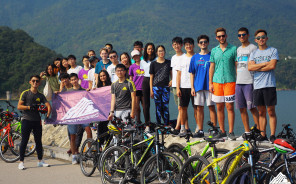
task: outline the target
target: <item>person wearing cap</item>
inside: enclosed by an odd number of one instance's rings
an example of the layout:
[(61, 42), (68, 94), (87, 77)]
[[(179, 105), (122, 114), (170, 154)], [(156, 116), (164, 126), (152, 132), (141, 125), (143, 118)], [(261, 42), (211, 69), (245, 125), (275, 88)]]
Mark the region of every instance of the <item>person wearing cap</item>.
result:
[(89, 56), (85, 55), (85, 57), (84, 55), (82, 61), (84, 65), (84, 68), (81, 69), (78, 74), (79, 82), (79, 83), (83, 89), (87, 89), (89, 88), (88, 79), (88, 73), (90, 69), (90, 67)]
[(89, 60), (91, 67), (91, 68), (88, 73), (88, 89), (92, 89), (96, 88), (95, 73), (95, 69), (96, 65), (98, 62), (98, 58), (95, 56), (91, 56)]
[(132, 59), (134, 59), (135, 63), (130, 66), (129, 71), (130, 80), (134, 82), (136, 88), (136, 92), (135, 111), (136, 122), (141, 122), (140, 117), (141, 110), (140, 107), (140, 101), (142, 104), (142, 106), (143, 110), (145, 106), (144, 104), (144, 100), (142, 90), (142, 84), (144, 77), (144, 70), (142, 69), (140, 69), (141, 53), (137, 50), (133, 50), (131, 53)]

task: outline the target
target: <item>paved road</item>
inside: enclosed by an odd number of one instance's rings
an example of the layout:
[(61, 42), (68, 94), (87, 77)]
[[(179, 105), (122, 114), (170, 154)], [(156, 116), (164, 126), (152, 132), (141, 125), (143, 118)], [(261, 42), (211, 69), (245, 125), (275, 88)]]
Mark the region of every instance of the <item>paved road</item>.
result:
[(17, 184), (85, 184), (102, 184), (101, 179), (98, 171), (95, 172), (92, 177), (85, 177), (82, 173), (79, 165), (72, 165), (70, 162), (66, 161), (48, 158), (45, 158), (44, 161), (52, 166), (47, 168), (48, 167), (41, 168), (37, 167), (37, 160), (36, 155), (29, 157), (25, 158), (25, 164), (26, 170), (20, 170), (16, 167), (18, 167), (18, 163), (6, 163), (0, 159), (0, 183), (3, 184), (5, 183), (10, 184), (10, 183)]

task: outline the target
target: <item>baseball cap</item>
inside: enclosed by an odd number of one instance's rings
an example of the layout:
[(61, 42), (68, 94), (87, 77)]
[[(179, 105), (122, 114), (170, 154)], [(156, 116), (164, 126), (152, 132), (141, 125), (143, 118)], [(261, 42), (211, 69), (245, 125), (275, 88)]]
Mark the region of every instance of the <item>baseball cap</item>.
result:
[(137, 50), (133, 50), (131, 53), (132, 58), (136, 55), (141, 55), (141, 53)]

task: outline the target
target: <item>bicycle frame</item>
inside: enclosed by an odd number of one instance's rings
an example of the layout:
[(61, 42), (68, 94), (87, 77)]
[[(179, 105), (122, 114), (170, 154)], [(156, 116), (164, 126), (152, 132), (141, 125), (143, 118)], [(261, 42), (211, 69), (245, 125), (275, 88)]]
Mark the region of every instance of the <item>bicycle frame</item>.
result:
[[(9, 122), (9, 124), (0, 130), (2, 132), (4, 132), (4, 135), (3, 133), (2, 138), (7, 135), (8, 135), (8, 143), (10, 147), (14, 147), (14, 144), (10, 136), (9, 136), (11, 129), (11, 125)], [(5, 132), (4, 131), (5, 129)]]

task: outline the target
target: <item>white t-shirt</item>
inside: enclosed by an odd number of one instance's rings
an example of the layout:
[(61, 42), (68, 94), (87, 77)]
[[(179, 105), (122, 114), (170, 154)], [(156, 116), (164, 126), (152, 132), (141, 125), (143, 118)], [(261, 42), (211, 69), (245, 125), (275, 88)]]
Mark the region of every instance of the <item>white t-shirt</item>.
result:
[(177, 64), (181, 62), (181, 59), (184, 54), (185, 56), (184, 52), (182, 55), (178, 56), (175, 54), (171, 59), (172, 75), (172, 87), (176, 87), (176, 80), (177, 72), (176, 68)]
[(76, 68), (71, 68), (66, 72), (70, 75), (72, 73), (76, 73), (78, 76), (79, 71), (83, 68), (81, 66), (77, 65)]
[(149, 75), (151, 61), (147, 61), (147, 62), (143, 60), (141, 60), (140, 63), (140, 69), (143, 69), (144, 71), (144, 77), (150, 77), (150, 73)]
[(88, 75), (88, 81), (92, 81), (92, 88), (96, 88), (96, 85), (95, 82), (96, 84), (95, 79), (95, 74), (94, 76), (95, 72), (95, 68), (91, 68), (93, 69), (89, 70)]
[(118, 78), (115, 71), (116, 65), (112, 64), (109, 66), (108, 65), (107, 71), (110, 77), (112, 83), (118, 80)]
[(180, 88), (191, 88), (190, 77), (189, 68), (191, 60), (192, 57), (185, 56), (187, 55), (185, 53), (184, 56), (183, 54), (179, 63), (178, 63), (175, 69), (178, 71), (181, 71), (181, 75)]

